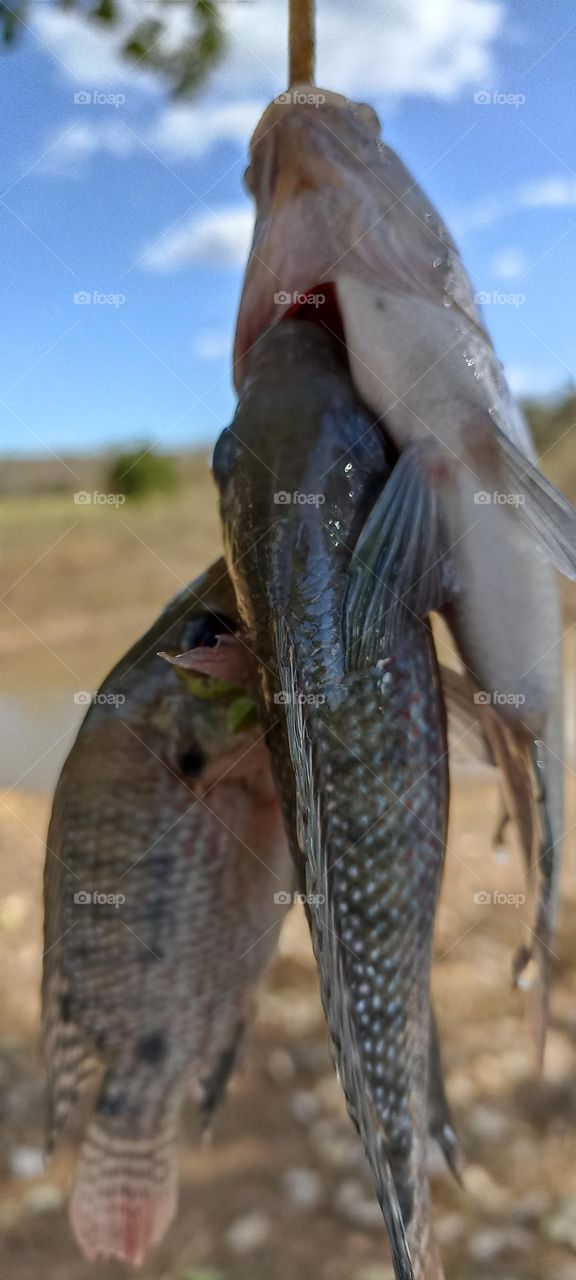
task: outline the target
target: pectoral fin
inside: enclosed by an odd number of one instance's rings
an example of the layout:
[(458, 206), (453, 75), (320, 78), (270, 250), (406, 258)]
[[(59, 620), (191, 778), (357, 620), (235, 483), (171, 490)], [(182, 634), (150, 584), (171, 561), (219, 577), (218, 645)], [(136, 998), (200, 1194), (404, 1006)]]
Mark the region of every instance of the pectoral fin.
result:
[(350, 666), (376, 660), (381, 653), (383, 644), (390, 649), (399, 629), (411, 620), (417, 625), (433, 610), (445, 603), (454, 590), (452, 567), (448, 559), (443, 526), (441, 497), (427, 472), (428, 449), (412, 444), (401, 455), (389, 479), (374, 504), (355, 545), (349, 571), (349, 584), (345, 606), (345, 627), (347, 654)]
[(500, 467), (506, 491), (514, 498), (519, 517), (529, 531), (558, 570), (570, 579), (576, 578), (576, 508), (534, 465), (502, 430), (494, 425), (498, 440), (500, 456)]

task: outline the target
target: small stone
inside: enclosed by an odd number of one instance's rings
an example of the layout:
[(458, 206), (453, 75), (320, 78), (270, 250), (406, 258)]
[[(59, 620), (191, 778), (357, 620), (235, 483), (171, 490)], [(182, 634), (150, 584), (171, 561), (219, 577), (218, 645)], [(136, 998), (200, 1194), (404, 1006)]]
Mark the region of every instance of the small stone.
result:
[(270, 1219), (262, 1212), (256, 1211), (238, 1218), (232, 1224), (227, 1232), (226, 1237), (229, 1246), (233, 1252), (240, 1254), (250, 1252), (259, 1248), (266, 1242), (270, 1235), (271, 1227)]
[(394, 1280), (394, 1273), (391, 1268), (377, 1264), (378, 1265), (371, 1265), (361, 1270), (357, 1275), (355, 1280)]
[(290, 1101), (290, 1111), (294, 1119), (301, 1125), (306, 1126), (310, 1124), (318, 1115), (319, 1105), (312, 1092), (301, 1090), (292, 1094)]
[(287, 1170), (282, 1179), (283, 1185), (286, 1195), (290, 1202), (300, 1208), (310, 1210), (316, 1207), (321, 1199), (322, 1191), (322, 1182), (317, 1173), (313, 1170), (301, 1168), (292, 1168)]
[(356, 1169), (365, 1162), (361, 1144), (347, 1124), (345, 1133), (340, 1126), (328, 1120), (319, 1120), (313, 1125), (310, 1136), (311, 1143), (316, 1153), (323, 1163), (336, 1170), (347, 1169)]
[(526, 1252), (532, 1248), (533, 1244), (532, 1234), (521, 1228), (515, 1228), (485, 1229), (475, 1234), (472, 1238), (469, 1245), (469, 1253), (474, 1260), (480, 1262), (490, 1262), (509, 1249)]
[(20, 1221), (22, 1214), (22, 1205), (18, 1200), (12, 1199), (5, 1199), (0, 1205), (0, 1228), (3, 1230), (8, 1230)]
[(506, 1188), (494, 1181), (485, 1169), (477, 1165), (470, 1165), (464, 1170), (463, 1177), (465, 1189), (476, 1201), (482, 1208), (490, 1212), (500, 1212), (508, 1205), (510, 1197)]
[(435, 1233), (439, 1244), (443, 1247), (448, 1247), (452, 1245), (461, 1238), (465, 1230), (465, 1222), (462, 1216), (456, 1213), (446, 1215), (437, 1221), (435, 1229)]
[(503, 1113), (482, 1105), (476, 1105), (468, 1112), (467, 1123), (474, 1136), (492, 1142), (497, 1142), (502, 1140), (509, 1134), (512, 1127), (510, 1119)]
[(341, 1183), (337, 1190), (334, 1203), (336, 1208), (342, 1216), (355, 1226), (367, 1230), (374, 1229), (381, 1230), (383, 1223), (382, 1213), (376, 1199), (366, 1199), (365, 1189), (362, 1183), (354, 1179), (347, 1179)]
[(23, 1146), (13, 1148), (9, 1154), (8, 1161), (10, 1173), (17, 1178), (32, 1178), (41, 1176), (44, 1171), (45, 1163), (43, 1153), (38, 1149), (30, 1147)]
[(523, 1199), (513, 1206), (513, 1216), (515, 1220), (522, 1224), (529, 1225), (537, 1225), (549, 1209), (550, 1205), (550, 1197), (545, 1191), (534, 1191), (526, 1195)]
[(554, 1242), (567, 1247), (576, 1253), (576, 1200), (566, 1198), (561, 1203), (559, 1211), (547, 1222), (545, 1228), (548, 1238)]
[(63, 1193), (58, 1187), (48, 1184), (35, 1187), (28, 1192), (24, 1198), (23, 1205), (26, 1211), (33, 1214), (40, 1214), (58, 1211), (62, 1208), (64, 1201)]
[(290, 1054), (285, 1050), (281, 1048), (276, 1048), (270, 1054), (268, 1058), (267, 1067), (268, 1073), (273, 1082), (277, 1085), (284, 1085), (292, 1081), (295, 1075), (295, 1068), (293, 1060)]

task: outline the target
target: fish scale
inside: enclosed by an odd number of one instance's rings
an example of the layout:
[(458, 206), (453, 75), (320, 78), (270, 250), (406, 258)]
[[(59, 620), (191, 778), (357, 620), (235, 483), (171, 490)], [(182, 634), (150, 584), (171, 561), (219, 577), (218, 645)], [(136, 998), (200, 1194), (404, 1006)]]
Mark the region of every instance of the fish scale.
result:
[[(412, 1132), (418, 1125), (420, 1141), (425, 1143), (427, 1067), (420, 1043), (421, 1018), (426, 1016), (433, 928), (443, 863), (447, 789), (445, 731), (438, 715), (438, 679), (420, 636), (405, 647), (410, 658), (386, 659), (385, 668), (353, 677), (335, 714), (307, 719), (318, 773), (325, 785), (325, 834), (330, 860), (328, 871), (333, 887), (336, 920), (345, 950), (344, 963), (359, 1024), (366, 1075), (386, 1134), (391, 1165), (397, 1187), (409, 1187), (414, 1180)], [(418, 1017), (415, 1021), (409, 1003), (413, 992), (423, 992)], [(347, 747), (340, 744), (338, 726), (347, 726)], [(413, 802), (414, 778), (421, 775)], [(411, 1216), (404, 1196), (404, 1211)]]

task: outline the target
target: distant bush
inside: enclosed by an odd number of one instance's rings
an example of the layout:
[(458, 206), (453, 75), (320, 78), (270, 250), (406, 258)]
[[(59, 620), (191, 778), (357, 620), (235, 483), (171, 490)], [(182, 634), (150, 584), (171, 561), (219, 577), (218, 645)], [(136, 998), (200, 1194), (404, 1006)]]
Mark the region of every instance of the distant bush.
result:
[(179, 479), (177, 468), (172, 458), (143, 451), (134, 452), (120, 455), (113, 460), (109, 470), (108, 483), (110, 492), (121, 493), (127, 497), (140, 498), (156, 492), (170, 492), (177, 487)]
[(543, 452), (548, 450), (571, 430), (576, 422), (576, 393), (571, 385), (553, 397), (537, 399), (526, 399), (523, 403), (524, 412), (528, 420), (538, 452)]

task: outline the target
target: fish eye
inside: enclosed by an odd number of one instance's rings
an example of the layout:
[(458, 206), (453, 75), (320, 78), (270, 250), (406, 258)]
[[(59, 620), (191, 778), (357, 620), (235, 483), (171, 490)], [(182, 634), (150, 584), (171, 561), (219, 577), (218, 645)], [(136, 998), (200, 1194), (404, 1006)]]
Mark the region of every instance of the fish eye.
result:
[(252, 194), (254, 194), (254, 177), (252, 164), (249, 164), (245, 170), (243, 176), (243, 186)]

